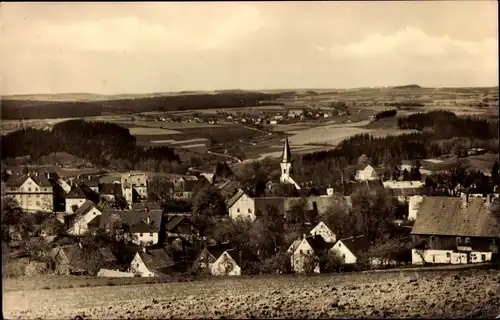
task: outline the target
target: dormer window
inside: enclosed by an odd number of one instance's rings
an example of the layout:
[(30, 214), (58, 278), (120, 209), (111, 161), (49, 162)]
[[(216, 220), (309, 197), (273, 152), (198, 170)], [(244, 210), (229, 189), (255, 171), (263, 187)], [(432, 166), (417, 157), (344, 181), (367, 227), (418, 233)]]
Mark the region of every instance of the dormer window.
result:
[(462, 243), (462, 241), (461, 237), (457, 237), (456, 240), (456, 244), (458, 245)]
[(467, 237), (465, 239), (465, 244), (470, 244), (470, 239), (471, 238)]

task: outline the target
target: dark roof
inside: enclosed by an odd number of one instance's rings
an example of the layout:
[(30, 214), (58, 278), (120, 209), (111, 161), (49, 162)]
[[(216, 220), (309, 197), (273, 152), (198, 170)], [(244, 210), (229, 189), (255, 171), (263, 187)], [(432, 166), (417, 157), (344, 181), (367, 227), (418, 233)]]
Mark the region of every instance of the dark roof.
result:
[(369, 246), (368, 242), (364, 235), (359, 235), (361, 236), (351, 237), (337, 240), (340, 241), (346, 247), (356, 256), (365, 252), (368, 250)]
[(79, 184), (83, 184), (82, 183), (89, 187), (98, 187), (99, 185), (99, 176), (83, 176), (85, 177), (81, 177), (76, 181), (75, 182)]
[(227, 199), (234, 195), (238, 191), (239, 183), (236, 181), (230, 180), (228, 180), (219, 185), (217, 185), (217, 189), (218, 188), (220, 193), (224, 199)]
[(289, 141), (288, 140), (288, 136), (285, 136), (284, 143), (281, 160), (282, 163), (287, 163), (292, 161), (292, 157), (290, 149)]
[(316, 235), (314, 236), (310, 236), (306, 237), (307, 242), (308, 242), (313, 249), (315, 253), (318, 253), (329, 249), (335, 244), (325, 242), (322, 236), (320, 235)]
[(419, 188), (400, 188), (390, 189), (392, 193), (396, 196), (405, 196), (424, 195), (429, 195), (431, 191), (431, 189), (427, 187), (421, 187)]
[(493, 193), (493, 189), (494, 190), (493, 186), (485, 186), (482, 185), (478, 186), (472, 186), (464, 188), (462, 192), (468, 194), (481, 194), (485, 195)]
[(86, 260), (84, 256), (82, 248), (81, 248), (76, 244), (72, 245), (60, 248), (64, 253), (68, 259), (69, 263), (69, 264), (73, 270), (74, 271), (78, 271), (85, 270), (86, 268)]
[(78, 187), (75, 187), (71, 190), (70, 191), (66, 196), (66, 198), (86, 198), (86, 195), (80, 186), (76, 186)]
[(130, 225), (129, 231), (132, 233), (149, 233), (158, 232), (158, 230), (159, 229), (143, 220), (140, 220), (140, 221), (134, 224)]
[(245, 193), (242, 189), (238, 189), (238, 190), (234, 195), (229, 198), (227, 202), (227, 206), (230, 208), (237, 200), (245, 194)]
[(442, 235), (467, 236), (486, 237), (499, 237), (500, 233), (499, 223), (494, 214), (490, 209), (490, 204), (486, 199), (478, 198), (470, 198), (464, 207), (465, 200), (458, 197), (424, 197), (417, 213), (417, 217), (411, 234)]
[(267, 210), (268, 206), (272, 206), (276, 208), (278, 210), (278, 214), (282, 216), (284, 216), (285, 212), (285, 198), (283, 197), (259, 197), (261, 198), (256, 198), (254, 199), (255, 205), (255, 210), (257, 215), (260, 215)]
[(217, 259), (226, 251), (233, 250), (233, 245), (232, 247), (230, 243), (222, 243), (217, 245), (211, 246), (206, 246), (205, 249), (216, 259)]
[(6, 186), (9, 187), (19, 187), (29, 178), (31, 178), (38, 186), (45, 187), (51, 187), (52, 185), (48, 179), (43, 174), (41, 175), (28, 175), (24, 174), (26, 175), (13, 175), (9, 176), (8, 181), (7, 179)]
[(141, 220), (146, 221), (149, 216), (150, 224), (154, 226), (158, 231), (161, 225), (162, 215), (162, 210), (152, 210), (148, 212), (135, 211), (129, 210), (124, 211), (122, 210), (113, 210), (107, 208), (103, 210), (99, 227), (105, 230), (110, 218), (113, 214), (117, 214), (120, 216), (122, 224), (128, 225), (129, 227), (137, 223)]
[(173, 266), (174, 264), (171, 258), (163, 249), (152, 249), (145, 252), (138, 252), (142, 260), (147, 267), (147, 268), (151, 270), (155, 270)]
[(101, 194), (116, 195), (122, 195), (122, 191), (121, 184), (115, 183), (103, 183), (101, 187)]
[(90, 200), (86, 200), (75, 212), (75, 215), (79, 215), (83, 216), (84, 215), (97, 205), (95, 205), (95, 203)]
[(132, 210), (137, 211), (145, 211), (157, 209), (162, 209), (161, 204), (157, 203), (149, 202), (145, 202), (147, 203), (132, 203)]
[(175, 216), (168, 220), (167, 224), (166, 225), (166, 231), (170, 231), (174, 229), (184, 221), (187, 220), (190, 224), (194, 225), (193, 223), (187, 216), (179, 215), (180, 216)]

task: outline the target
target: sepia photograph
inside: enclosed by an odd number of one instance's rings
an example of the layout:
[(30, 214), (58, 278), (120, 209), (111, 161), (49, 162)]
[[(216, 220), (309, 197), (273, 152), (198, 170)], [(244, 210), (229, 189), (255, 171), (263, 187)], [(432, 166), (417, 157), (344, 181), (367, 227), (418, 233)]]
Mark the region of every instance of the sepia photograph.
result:
[(0, 56), (2, 296), (3, 319), (364, 319), (438, 318), (487, 319), (500, 318), (500, 218), (498, 1), (357, 1), (97, 2), (0, 2)]

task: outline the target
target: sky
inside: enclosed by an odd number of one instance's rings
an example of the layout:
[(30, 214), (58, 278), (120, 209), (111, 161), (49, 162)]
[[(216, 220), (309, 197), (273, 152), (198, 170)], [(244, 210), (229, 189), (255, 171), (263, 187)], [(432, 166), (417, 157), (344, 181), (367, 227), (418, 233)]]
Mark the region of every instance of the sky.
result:
[(163, 2), (120, 3), (116, 2), (72, 3), (0, 3), (0, 60), (1, 90), (2, 95), (74, 93), (119, 94), (166, 92), (192, 90), (244, 89), (248, 90), (273, 89), (378, 87), (411, 84), (433, 87), (498, 86), (498, 1), (412, 1), (324, 2)]

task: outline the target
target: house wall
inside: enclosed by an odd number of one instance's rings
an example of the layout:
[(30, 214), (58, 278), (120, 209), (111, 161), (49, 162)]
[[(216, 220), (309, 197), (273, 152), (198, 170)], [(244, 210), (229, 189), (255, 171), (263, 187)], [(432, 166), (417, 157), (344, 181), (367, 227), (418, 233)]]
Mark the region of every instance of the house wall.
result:
[(73, 235), (81, 235), (85, 234), (88, 230), (88, 225), (93, 219), (102, 214), (100, 210), (99, 210), (95, 207), (94, 207), (86, 213), (80, 220), (76, 221), (74, 225), (70, 228), (69, 233)]
[(408, 219), (411, 220), (415, 220), (417, 216), (417, 213), (424, 198), (422, 198), (424, 197), (419, 195), (415, 195), (408, 198)]
[(346, 264), (354, 264), (358, 261), (357, 260), (356, 256), (343, 244), (341, 240), (339, 240), (330, 250), (332, 253), (337, 254), (343, 259), (345, 265)]
[[(132, 189), (131, 187), (122, 187), (122, 191), (123, 195), (129, 206), (131, 206), (132, 202), (133, 202), (133, 198), (132, 193), (133, 195)], [(123, 186), (123, 184), (121, 185)]]
[(310, 233), (312, 235), (321, 235), (325, 242), (330, 243), (335, 243), (336, 239), (336, 235), (323, 223), (319, 223), (316, 227), (311, 230)]
[(154, 277), (154, 272), (151, 272), (146, 266), (140, 257), (139, 253), (136, 253), (136, 254), (130, 265), (130, 271), (131, 273), (139, 275), (141, 277)]
[[(446, 264), (468, 264), (468, 253), (462, 252), (455, 252), (452, 250), (424, 250), (420, 251), (416, 249), (412, 249), (412, 264), (423, 264), (422, 255), (427, 263)], [(487, 252), (473, 251), (469, 253), (470, 255), (470, 263), (481, 263), (491, 261), (492, 257), (492, 252)]]
[(378, 176), (375, 170), (370, 168), (366, 168), (363, 170), (358, 170), (356, 173), (355, 179), (361, 181), (371, 180), (375, 180), (378, 179)]
[(234, 220), (238, 218), (248, 218), (252, 221), (256, 220), (255, 211), (255, 201), (245, 194), (243, 194), (229, 209), (229, 216)]
[[(314, 251), (310, 245), (307, 240), (303, 239), (294, 252), (291, 257), (291, 266), (293, 271), (297, 273), (302, 273), (306, 271), (305, 268), (308, 260), (311, 256), (316, 257), (316, 255)], [(314, 273), (320, 273), (319, 263), (318, 261), (314, 269)]]
[(86, 198), (66, 198), (65, 201), (66, 208), (66, 212), (71, 213), (73, 213), (74, 212), (72, 208), (73, 205), (75, 205), (79, 208), (84, 202), (85, 204)]
[(425, 183), (421, 181), (399, 181), (387, 180), (389, 181), (384, 181), (383, 184), (385, 188), (397, 189), (414, 188), (419, 188), (424, 187)]
[(133, 186), (133, 187), (141, 197), (142, 198), (147, 199), (148, 195), (147, 190), (147, 186)]
[(428, 246), (427, 249), (436, 250), (457, 250), (457, 247), (470, 247), (470, 251), (487, 252), (497, 252), (498, 250), (499, 237), (468, 237), (470, 241), (469, 243), (465, 242), (467, 237), (459, 237), (461, 242), (457, 242), (457, 236), (447, 236), (441, 235), (437, 236), (425, 235), (412, 235), (412, 239), (414, 247), (424, 241), (426, 242)]
[(8, 196), (12, 196), (19, 204), (22, 209), (26, 211), (53, 211), (53, 188), (48, 186), (41, 187), (36, 184), (30, 177), (19, 187), (6, 187), (5, 194)]
[[(241, 275), (241, 269), (230, 255), (226, 252), (225, 252), (210, 266), (211, 272), (212, 274), (218, 276), (226, 275), (233, 276), (237, 276)], [(226, 264), (230, 265), (230, 267), (229, 271), (226, 270), (225, 265)]]
[(136, 239), (134, 239), (134, 243), (139, 244), (148, 244), (153, 245), (158, 243), (158, 233), (156, 232), (152, 232), (154, 233), (135, 233)]

